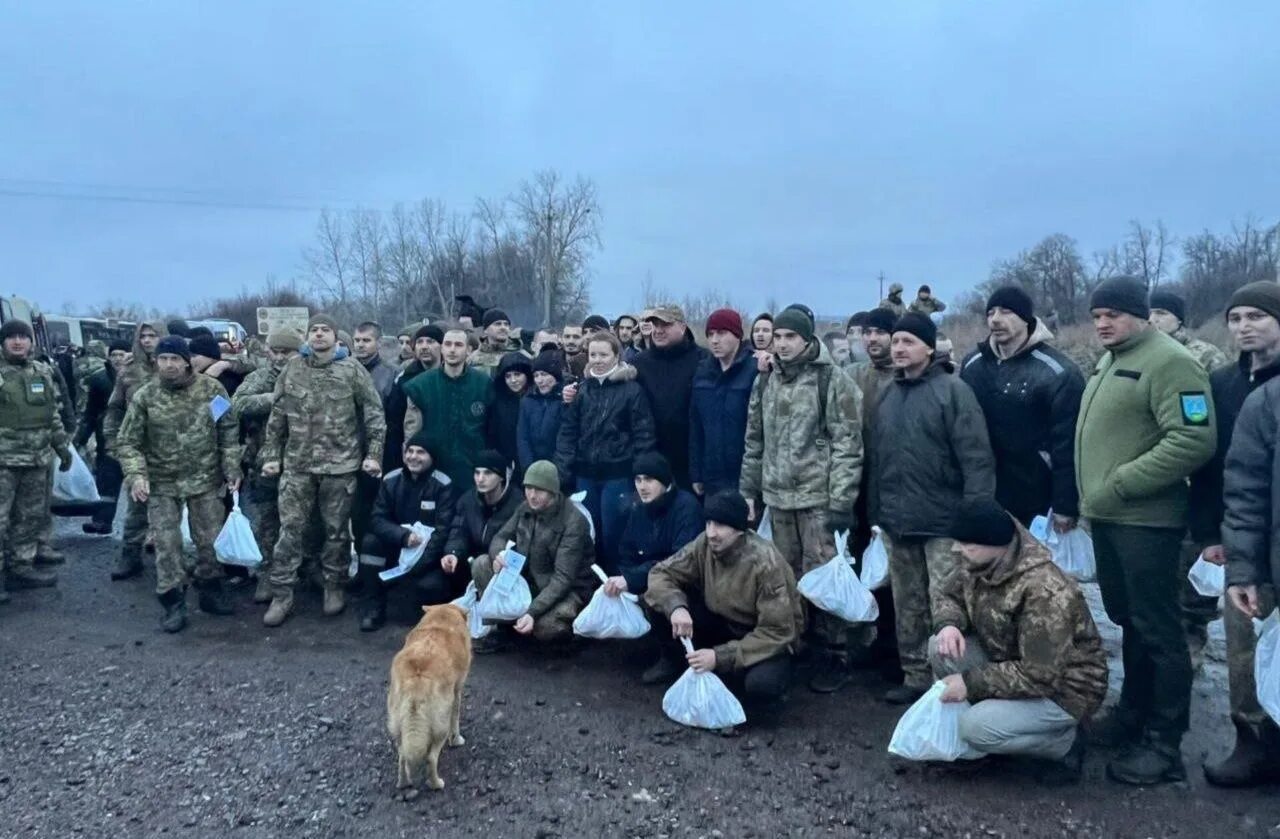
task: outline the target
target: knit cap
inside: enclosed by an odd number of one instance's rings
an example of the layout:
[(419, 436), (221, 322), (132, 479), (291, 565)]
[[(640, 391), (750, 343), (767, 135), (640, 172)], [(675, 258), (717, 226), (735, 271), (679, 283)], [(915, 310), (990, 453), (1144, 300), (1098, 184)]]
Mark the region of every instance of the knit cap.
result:
[(892, 333), (906, 332), (915, 336), (931, 348), (936, 349), (937, 335), (937, 327), (927, 316), (913, 312), (909, 312), (897, 320), (892, 329)]
[(1107, 280), (1098, 285), (1093, 292), (1090, 301), (1090, 309), (1109, 309), (1130, 314), (1145, 321), (1151, 315), (1146, 286), (1137, 278), (1121, 276)]

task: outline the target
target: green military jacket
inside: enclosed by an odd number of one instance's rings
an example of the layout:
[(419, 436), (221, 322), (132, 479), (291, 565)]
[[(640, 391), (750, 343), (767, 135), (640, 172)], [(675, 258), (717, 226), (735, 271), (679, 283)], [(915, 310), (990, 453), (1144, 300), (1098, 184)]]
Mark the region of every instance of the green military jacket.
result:
[[(116, 454), (125, 476), (125, 486), (131, 488), (137, 478), (147, 478), (151, 494), (186, 498), (217, 490), (227, 481), (241, 479), (237, 422), (225, 389), (213, 378), (192, 373), (174, 384), (158, 379), (141, 387), (131, 402), (117, 436)], [(223, 402), (220, 409), (215, 400)]]
[(1225, 352), (1218, 347), (1205, 341), (1191, 337), (1185, 327), (1180, 327), (1171, 336), (1185, 347), (1188, 351), (1207, 372), (1211, 372), (1228, 364), (1229, 360)]
[(925, 299), (918, 298), (918, 296), (911, 301), (907, 308), (908, 311), (919, 313), (927, 316), (937, 312), (941, 312), (946, 310), (946, 305), (943, 301), (931, 296)]
[[(775, 354), (773, 372), (757, 376), (750, 396), (740, 488), (745, 498), (762, 499), (770, 506), (785, 510), (820, 508), (837, 511), (852, 511), (859, 490), (863, 459), (862, 424), (862, 394), (846, 372), (834, 366), (824, 345), (814, 340), (798, 359), (785, 366)], [(820, 407), (822, 379), (829, 376), (825, 408)]]
[(262, 450), (266, 427), (274, 401), (274, 388), (283, 365), (276, 367), (269, 364), (250, 373), (237, 389), (232, 399), (233, 406), (240, 425), (243, 444), (242, 462), (257, 470), (263, 467)]
[(105, 440), (109, 449), (113, 450), (118, 431), (124, 419), (127, 408), (134, 396), (143, 386), (157, 377), (155, 359), (144, 351), (140, 339), (142, 330), (149, 327), (162, 337), (165, 333), (163, 324), (156, 322), (141, 322), (135, 331), (132, 349), (132, 359), (117, 375), (112, 393), (109, 398), (103, 424)]
[(280, 373), (275, 384), (273, 406), (268, 420), (261, 458), (267, 462), (280, 462), (284, 473), (295, 471), (316, 474), (346, 474), (360, 470), (364, 458), (382, 462), (386, 431), (385, 417), (380, 397), (368, 372), (353, 357), (323, 359), (310, 354), (291, 359)]
[(875, 361), (870, 360), (858, 362), (850, 367), (848, 371), (862, 396), (861, 414), (862, 418), (864, 449), (870, 442), (870, 432), (873, 426), (879, 401), (884, 392), (893, 382), (895, 369), (890, 358), (886, 359), (878, 365)]
[(0, 467), (37, 467), (49, 464), (51, 451), (67, 451), (68, 435), (59, 413), (59, 400), (55, 376), (50, 366), (33, 358), (17, 363), (0, 355)]
[(548, 509), (536, 513), (523, 501), (512, 517), (495, 534), (490, 545), (489, 556), (494, 557), (506, 549), (507, 542), (514, 542), (516, 551), (524, 555), (527, 561), (521, 573), (532, 583), (533, 599), (527, 613), (536, 619), (549, 611), (570, 593), (576, 593), (586, 599), (598, 583), (590, 569), (594, 561), (595, 552), (586, 517), (569, 501), (560, 495)]

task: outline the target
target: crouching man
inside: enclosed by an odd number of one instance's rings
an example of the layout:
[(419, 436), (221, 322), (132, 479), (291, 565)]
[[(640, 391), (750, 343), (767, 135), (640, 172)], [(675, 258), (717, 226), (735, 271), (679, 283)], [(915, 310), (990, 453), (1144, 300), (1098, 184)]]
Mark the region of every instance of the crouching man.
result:
[[(558, 643), (572, 640), (572, 625), (596, 582), (590, 568), (594, 561), (594, 546), (585, 516), (562, 495), (556, 466), (548, 461), (535, 461), (526, 472), (524, 480), (524, 502), (494, 536), (487, 555), (478, 557), (471, 568), (478, 592), (482, 595), (492, 578), (505, 567), (507, 541), (514, 541), (514, 550), (527, 558), (521, 572), (528, 584), (533, 598), (527, 612), (515, 621), (513, 628), (516, 633), (544, 643)], [(477, 653), (496, 652), (509, 637), (506, 632), (493, 632), (473, 645)]]
[(457, 500), (441, 567), (450, 580), (455, 597), (462, 593), (472, 578), (469, 559), (486, 554), (498, 530), (510, 520), (522, 503), (521, 491), (511, 487), (503, 455), (495, 450), (482, 450), (477, 456), (473, 473), (474, 491), (464, 492)]
[[(781, 709), (791, 680), (792, 656), (805, 621), (791, 566), (771, 543), (749, 531), (747, 503), (737, 492), (723, 490), (705, 502), (705, 530), (695, 540), (650, 571), (645, 602), (657, 612), (654, 629), (658, 638), (665, 635), (664, 620), (670, 624), (671, 639), (664, 648), (671, 677), (679, 673), (681, 657), (697, 672), (716, 671), (756, 714), (774, 715)], [(678, 639), (690, 637), (696, 649), (686, 657), (680, 644)]]
[(1043, 760), (1041, 780), (1062, 784), (1080, 779), (1085, 741), (1079, 726), (1101, 706), (1107, 690), (1108, 670), (1096, 625), (1078, 585), (1052, 563), (1050, 552), (992, 499), (965, 501), (958, 510), (950, 534), (963, 558), (935, 606), (934, 622), (937, 633), (929, 642), (930, 664), (946, 685), (943, 702), (969, 701), (972, 705), (960, 719), (960, 736), (975, 748), (986, 753), (1023, 756)]
[[(455, 494), (449, 476), (434, 468), (435, 461), (427, 446), (426, 435), (420, 431), (406, 443), (403, 458), (404, 467), (388, 474), (380, 485), (360, 548), (360, 574), (368, 594), (359, 627), (364, 632), (376, 631), (385, 624), (389, 588), (412, 589), (415, 606), (444, 604), (455, 597), (453, 579), (440, 567), (454, 514)], [(398, 564), (400, 551), (422, 545), (422, 536), (409, 529), (416, 522), (433, 529), (421, 556), (411, 572), (387, 584), (378, 576), (381, 571)]]

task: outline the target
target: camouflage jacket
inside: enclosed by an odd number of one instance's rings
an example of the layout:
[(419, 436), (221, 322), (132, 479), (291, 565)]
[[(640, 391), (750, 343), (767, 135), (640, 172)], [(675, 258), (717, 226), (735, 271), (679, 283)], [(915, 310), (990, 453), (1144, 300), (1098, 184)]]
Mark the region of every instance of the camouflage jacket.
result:
[(74, 361), (73, 368), (75, 379), (75, 410), (78, 416), (83, 413), (87, 401), (88, 385), (88, 380), (99, 371), (105, 369), (107, 362), (103, 357), (98, 355), (97, 351), (105, 351), (101, 341), (90, 341), (85, 354)]
[(262, 449), (267, 422), (274, 402), (274, 388), (282, 367), (268, 365), (253, 372), (243, 381), (232, 398), (232, 403), (239, 421), (243, 443), (242, 462), (260, 471), (263, 464)]
[(1218, 347), (1202, 340), (1191, 337), (1185, 327), (1180, 327), (1171, 336), (1186, 348), (1207, 373), (1229, 364), (1229, 360), (1225, 352)]
[(51, 366), (33, 359), (18, 364), (0, 356), (0, 466), (25, 467), (43, 466), (49, 463), (51, 451), (66, 451), (68, 444), (68, 435), (59, 412), (56, 378)]
[(353, 357), (321, 359), (313, 354), (291, 359), (280, 373), (275, 384), (273, 405), (268, 421), (261, 456), (263, 460), (280, 462), (283, 470), (322, 474), (344, 474), (359, 471), (363, 458), (382, 462), (386, 431), (385, 418), (380, 397), (367, 371)]
[(486, 343), (482, 343), (481, 347), (470, 353), (468, 360), (468, 365), (492, 377), (502, 358), (510, 350), (504, 349), (491, 349)]
[(549, 611), (570, 593), (578, 593), (585, 601), (598, 583), (590, 569), (595, 560), (594, 544), (589, 531), (588, 521), (576, 506), (560, 495), (548, 509), (535, 513), (525, 501), (494, 536), (489, 547), (489, 556), (496, 556), (505, 549), (508, 541), (514, 541), (516, 550), (527, 558), (522, 574), (532, 583), (533, 600), (527, 612), (536, 619)]
[(941, 312), (946, 310), (946, 304), (942, 301), (932, 296), (922, 299), (917, 296), (907, 307), (908, 311), (919, 313), (927, 316), (937, 312)]
[(1086, 719), (1099, 709), (1108, 690), (1108, 668), (1099, 633), (1079, 586), (1052, 563), (1050, 550), (1032, 537), (1024, 527), (1017, 523), (1016, 541), (1006, 555), (979, 572), (971, 572), (962, 558), (933, 607), (934, 632), (951, 625), (980, 644), (990, 663), (970, 670), (963, 675), (970, 703), (990, 699), (1049, 698), (1078, 720)]
[(847, 370), (862, 394), (862, 403), (861, 407), (864, 449), (870, 442), (870, 435), (879, 401), (885, 389), (893, 383), (895, 369), (891, 360), (887, 357), (881, 364), (868, 360), (854, 364)]
[[(744, 496), (784, 510), (820, 508), (839, 511), (852, 511), (860, 486), (863, 456), (862, 429), (862, 394), (847, 373), (835, 367), (824, 345), (814, 340), (795, 362), (785, 366), (775, 354), (773, 372), (757, 376), (750, 396), (740, 488)], [(822, 379), (829, 375), (825, 407), (820, 406)]]
[(143, 328), (148, 327), (156, 330), (158, 334), (164, 335), (164, 326), (158, 322), (141, 322), (136, 329), (132, 349), (132, 360), (117, 374), (112, 394), (109, 399), (103, 425), (105, 438), (109, 449), (114, 453), (115, 441), (129, 405), (133, 398), (140, 388), (156, 378), (156, 367), (154, 359), (143, 349), (139, 339)]
[(906, 305), (902, 302), (900, 294), (897, 296), (891, 295), (885, 298), (878, 304), (878, 308), (883, 308), (892, 311), (897, 317), (901, 317), (906, 311)]
[[(175, 384), (166, 383), (158, 378), (139, 389), (130, 404), (117, 438), (116, 452), (125, 476), (125, 486), (129, 488), (138, 477), (147, 478), (152, 494), (186, 498), (219, 489), (227, 481), (241, 478), (237, 423), (225, 390), (214, 378), (191, 374)], [(215, 421), (213, 402), (218, 396), (227, 401), (226, 409)]]
[(773, 544), (751, 532), (747, 532), (722, 556), (711, 551), (704, 533), (650, 570), (645, 602), (668, 617), (676, 608), (689, 607), (689, 592), (697, 592), (711, 612), (725, 619), (735, 631), (739, 639), (716, 646), (716, 670), (726, 674), (739, 671), (786, 651), (793, 651), (804, 625), (802, 606), (792, 569)]

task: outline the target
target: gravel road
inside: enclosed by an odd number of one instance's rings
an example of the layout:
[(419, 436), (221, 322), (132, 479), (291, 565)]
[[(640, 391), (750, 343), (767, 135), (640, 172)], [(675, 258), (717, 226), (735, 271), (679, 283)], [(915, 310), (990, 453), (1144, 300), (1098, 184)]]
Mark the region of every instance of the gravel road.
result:
[(239, 614), (217, 619), (193, 610), (189, 630), (171, 637), (158, 630), (152, 576), (117, 584), (107, 578), (117, 542), (78, 534), (78, 522), (59, 521), (59, 543), (71, 556), (58, 589), (18, 594), (0, 610), (0, 836), (384, 837), (463, 836), (773, 837), (778, 836), (948, 837), (1185, 836), (1280, 837), (1280, 799), (1275, 792), (1224, 792), (1205, 787), (1199, 767), (1230, 745), (1220, 636), (1194, 692), (1194, 732), (1184, 746), (1191, 782), (1157, 789), (1122, 788), (1103, 779), (1104, 753), (1091, 752), (1083, 785), (1045, 789), (1014, 765), (958, 769), (898, 765), (884, 751), (898, 713), (877, 701), (884, 685), (872, 674), (834, 697), (818, 697), (797, 684), (789, 715), (780, 726), (731, 738), (679, 728), (660, 713), (662, 690), (638, 685), (644, 655), (633, 645), (598, 643), (575, 658), (552, 660), (511, 655), (476, 659), (462, 722), (468, 743), (442, 757), (446, 790), (404, 801), (394, 790), (395, 760), (384, 729), (386, 671), (407, 627), (394, 624), (374, 635), (360, 634), (352, 611), (335, 620), (321, 620), (317, 595), (302, 597), (298, 614), (280, 630), (266, 631), (246, 589), (238, 590)]

